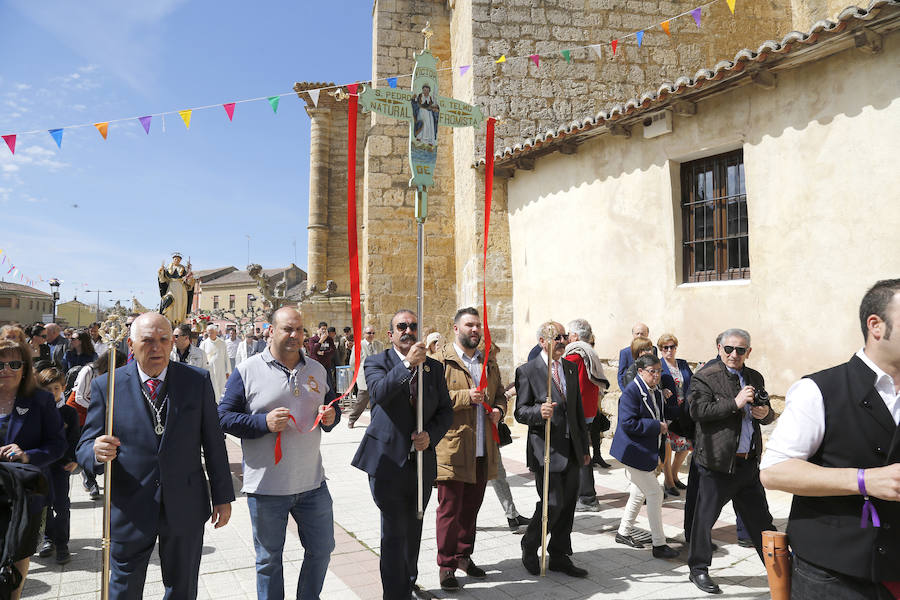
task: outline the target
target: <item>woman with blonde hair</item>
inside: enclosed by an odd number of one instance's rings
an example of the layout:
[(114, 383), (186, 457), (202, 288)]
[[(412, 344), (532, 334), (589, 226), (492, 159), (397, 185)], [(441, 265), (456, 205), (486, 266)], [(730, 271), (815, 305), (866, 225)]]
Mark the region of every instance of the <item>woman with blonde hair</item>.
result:
[[(679, 421), (674, 421), (668, 432), (668, 442), (666, 446), (663, 470), (665, 479), (665, 490), (668, 495), (679, 496), (679, 491), (687, 488), (678, 478), (678, 473), (688, 454), (692, 449), (692, 445), (686, 435), (692, 433), (681, 430)], [(661, 363), (663, 376), (671, 376), (674, 383), (677, 406), (682, 406), (688, 394), (692, 373), (688, 364), (685, 360), (676, 358), (678, 340), (672, 333), (664, 333), (658, 340), (657, 344), (662, 358)]]

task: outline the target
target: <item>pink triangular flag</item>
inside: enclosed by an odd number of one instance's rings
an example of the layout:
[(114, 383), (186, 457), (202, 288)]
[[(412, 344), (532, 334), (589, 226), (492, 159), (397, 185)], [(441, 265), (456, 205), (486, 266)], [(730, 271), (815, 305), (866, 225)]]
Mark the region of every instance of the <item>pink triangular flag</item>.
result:
[(459, 72), (460, 76), (464, 76), (469, 69), (470, 69), (470, 65), (459, 66)]
[(5, 141), (9, 148), (13, 156), (15, 152), (16, 138), (16, 134), (11, 135), (6, 135), (2, 136), (3, 140)]
[(613, 39), (611, 43), (613, 54), (615, 56), (618, 43), (618, 41), (617, 39)]
[(691, 13), (695, 21), (697, 27), (700, 28), (701, 26), (701, 7), (699, 7), (692, 10)]
[(308, 90), (308, 93), (312, 101), (314, 106), (317, 106), (320, 93), (320, 89), (314, 89), (312, 90)]
[(141, 124), (145, 130), (145, 131), (148, 135), (151, 123), (152, 116), (142, 116), (144, 117), (139, 117), (139, 120)]
[(538, 67), (539, 67), (540, 58), (538, 54), (532, 54), (534, 55), (530, 55), (530, 58), (534, 64)]
[(232, 121), (235, 107), (235, 104), (236, 103), (233, 102), (229, 103), (223, 104), (223, 108), (224, 108), (227, 114), (230, 121)]

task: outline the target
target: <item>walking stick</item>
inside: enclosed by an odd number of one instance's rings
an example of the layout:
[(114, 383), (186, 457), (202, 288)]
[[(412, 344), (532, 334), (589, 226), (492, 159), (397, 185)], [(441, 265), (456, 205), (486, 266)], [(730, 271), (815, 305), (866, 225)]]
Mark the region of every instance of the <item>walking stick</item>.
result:
[[(550, 438), (551, 418), (545, 419), (545, 439), (542, 506), (541, 576), (546, 576), (547, 550), (548, 505), (549, 479), (550, 453)], [(552, 403), (552, 341), (550, 341), (548, 347), (548, 386), (546, 403)], [(545, 332), (546, 340), (552, 340), (552, 335)]]
[[(127, 328), (121, 315), (111, 313), (101, 328), (101, 335), (104, 342), (108, 344), (108, 382), (105, 427), (105, 435), (113, 436), (113, 428), (116, 358), (117, 346), (125, 337), (127, 333)], [(112, 469), (111, 462), (105, 465), (104, 472), (104, 496), (103, 519), (102, 560), (101, 600), (109, 600), (111, 525)]]
[[(423, 323), (424, 299), (424, 226), (427, 215), (427, 190), (424, 186), (416, 190), (416, 202), (415, 213), (417, 233), (417, 318), (419, 323)], [(423, 463), (423, 451), (416, 451), (417, 480), (417, 519), (422, 520), (424, 516)], [(420, 434), (423, 430), (423, 363), (417, 366), (417, 375), (418, 379), (416, 411), (416, 432)]]

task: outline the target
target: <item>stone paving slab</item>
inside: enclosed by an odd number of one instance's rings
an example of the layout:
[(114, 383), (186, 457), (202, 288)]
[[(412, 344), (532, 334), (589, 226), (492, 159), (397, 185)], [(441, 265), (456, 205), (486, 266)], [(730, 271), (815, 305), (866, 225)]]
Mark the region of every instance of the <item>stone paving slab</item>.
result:
[[(663, 509), (664, 528), (672, 546), (682, 552), (675, 560), (654, 559), (648, 549), (635, 549), (616, 544), (613, 540), (627, 496), (628, 483), (621, 465), (613, 461), (610, 470), (594, 469), (601, 512), (576, 514), (572, 538), (574, 562), (590, 571), (586, 579), (576, 579), (549, 570), (545, 578), (530, 576), (520, 562), (520, 536), (508, 531), (505, 515), (490, 485), (480, 513), (474, 560), (488, 572), (486, 580), (475, 580), (459, 572), (462, 589), (451, 594), (440, 590), (435, 553), (435, 493), (426, 509), (419, 566), (419, 583), (440, 598), (453, 598), (537, 600), (542, 599), (630, 598), (675, 600), (704, 597), (688, 580), (687, 551), (682, 539), (682, 498), (668, 498)], [(364, 432), (368, 417), (366, 413), (351, 431), (344, 423), (323, 437), (322, 453), (334, 506), (336, 544), (322, 594), (324, 600), (367, 600), (381, 597), (378, 557), (380, 550), (380, 515), (372, 499), (366, 474), (349, 465)], [(72, 562), (61, 567), (49, 559), (33, 558), (22, 598), (47, 599), (98, 600), (100, 593), (102, 501), (90, 501), (77, 476), (72, 479)], [(198, 599), (255, 599), (255, 556), (246, 499), (238, 492), (229, 525), (218, 530), (206, 527)], [(764, 568), (753, 550), (742, 548), (736, 544), (733, 509), (727, 506), (712, 532), (718, 546), (710, 573), (723, 589), (723, 596), (740, 599), (769, 597)], [(514, 443), (502, 450), (515, 503), (520, 513), (530, 517), (537, 499), (533, 476), (525, 467), (524, 427), (513, 424)], [(294, 597), (303, 553), (294, 522), (289, 521), (285, 549), (285, 597)], [(148, 571), (144, 598), (151, 600), (163, 597), (159, 560), (155, 552)], [(781, 529), (790, 509), (790, 494), (768, 492), (769, 505)], [(236, 488), (240, 489), (240, 442), (230, 437), (227, 442)], [(649, 525), (642, 511), (637, 526), (648, 530)]]

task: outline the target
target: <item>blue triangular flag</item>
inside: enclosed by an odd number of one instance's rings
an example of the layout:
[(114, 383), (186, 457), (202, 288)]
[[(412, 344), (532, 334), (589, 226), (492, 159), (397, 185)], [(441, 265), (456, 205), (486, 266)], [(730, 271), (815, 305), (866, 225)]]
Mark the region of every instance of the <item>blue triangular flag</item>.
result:
[(61, 148), (61, 144), (63, 133), (63, 129), (61, 128), (49, 130), (49, 134), (50, 134), (57, 144), (58, 148), (62, 149)]
[(638, 31), (637, 33), (636, 31), (636, 36), (637, 42), (639, 47), (641, 47), (644, 34), (644, 31)]
[(389, 87), (394, 88), (396, 88), (397, 84), (397, 77), (391, 77), (387, 79), (387, 80)]

